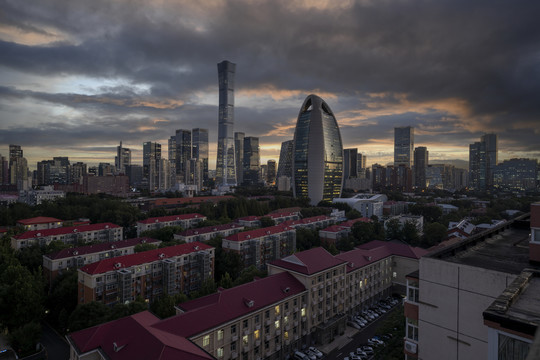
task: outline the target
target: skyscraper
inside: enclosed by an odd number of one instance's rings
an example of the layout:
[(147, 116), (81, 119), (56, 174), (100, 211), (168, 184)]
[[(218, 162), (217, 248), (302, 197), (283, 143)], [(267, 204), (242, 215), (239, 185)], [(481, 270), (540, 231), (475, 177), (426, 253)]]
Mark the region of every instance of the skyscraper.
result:
[(295, 130), (293, 150), (293, 196), (303, 198), (309, 198), (312, 205), (318, 204), (321, 200), (330, 201), (334, 198), (340, 197), (343, 183), (343, 149), (341, 136), (337, 122), (329, 106), (319, 97), (315, 95), (309, 95), (305, 100), (300, 110)]
[(406, 127), (398, 127), (394, 128), (394, 134), (395, 138), (394, 143), (394, 165), (397, 166), (401, 165), (405, 165), (410, 168), (412, 168), (413, 162), (414, 136), (414, 127), (408, 126)]
[(176, 173), (181, 180), (185, 182), (186, 174), (186, 169), (187, 163), (192, 157), (192, 135), (190, 130), (180, 129), (176, 131)]
[(428, 152), (426, 147), (417, 147), (414, 151), (414, 184), (417, 189), (426, 189), (426, 169), (428, 165)]
[(269, 185), (271, 185), (275, 183), (276, 179), (276, 161), (272, 159), (271, 159), (267, 161), (267, 171), (266, 180)]
[(209, 156), (208, 133), (208, 129), (196, 128), (192, 130), (192, 148), (193, 146), (192, 154), (193, 158), (194, 158), (201, 162), (202, 179), (203, 183), (208, 181), (208, 162)]
[(222, 61), (218, 66), (219, 100), (218, 140), (217, 158), (216, 167), (216, 185), (236, 185), (235, 158), (233, 130), (234, 120), (234, 78), (236, 65), (228, 61)]
[(290, 140), (282, 142), (281, 147), (278, 166), (277, 175), (278, 179), (283, 176), (287, 177), (292, 178), (292, 157), (294, 140)]
[(490, 134), (484, 134), (481, 138), (481, 142), (485, 142), (486, 152), (486, 185), (487, 189), (491, 189), (493, 186), (493, 177), (496, 167), (498, 163), (498, 138), (496, 134), (492, 133)]
[(147, 185), (149, 190), (152, 191), (157, 190), (159, 183), (159, 162), (161, 158), (161, 144), (152, 142), (144, 142), (143, 145), (143, 178), (146, 179)]
[(243, 184), (243, 169), (244, 147), (244, 143), (245, 133), (241, 132), (234, 132), (235, 158), (235, 162), (236, 172), (237, 184)]
[(243, 183), (246, 185), (257, 185), (260, 181), (260, 164), (259, 141), (259, 137), (244, 137), (243, 174)]
[(471, 189), (476, 190), (486, 190), (487, 163), (486, 152), (486, 142), (476, 142), (470, 145), (469, 154), (469, 185)]
[(358, 149), (353, 148), (351, 149), (344, 149), (344, 169), (343, 174), (344, 180), (351, 178), (356, 178), (358, 174), (357, 168), (358, 162)]
[(129, 148), (125, 148), (122, 146), (122, 142), (120, 142), (120, 144), (117, 148), (117, 154), (115, 158), (115, 164), (117, 172), (126, 174), (125, 173), (125, 167), (131, 165), (131, 151)]
[(23, 157), (23, 151), (21, 147), (22, 146), (10, 144), (9, 147), (9, 181), (11, 185), (16, 185), (18, 190), (25, 190), (29, 187), (28, 180), (28, 167), (26, 158)]

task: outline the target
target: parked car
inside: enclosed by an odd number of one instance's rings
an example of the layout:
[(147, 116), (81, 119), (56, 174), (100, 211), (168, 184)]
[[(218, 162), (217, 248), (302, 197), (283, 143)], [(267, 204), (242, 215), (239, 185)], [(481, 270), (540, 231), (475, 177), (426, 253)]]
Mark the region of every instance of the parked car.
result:
[(356, 354), (361, 357), (368, 357), (368, 354), (361, 349), (362, 348), (357, 348), (356, 350)]
[(366, 354), (370, 355), (374, 354), (374, 351), (372, 347), (371, 346), (367, 346), (363, 345), (365, 346), (361, 346), (361, 348)]
[(305, 354), (304, 353), (299, 351), (295, 351), (294, 355), (294, 359), (299, 360), (309, 360), (309, 357)]
[(316, 348), (312, 346), (310, 348), (309, 346), (309, 350), (313, 352), (318, 358), (322, 358), (323, 357), (323, 353), (319, 350)]
[(357, 323), (353, 321), (349, 321), (348, 320), (347, 325), (357, 329), (360, 330), (362, 327)]
[(317, 356), (314, 352), (308, 349), (303, 352), (311, 359), (309, 360), (317, 360), (318, 357)]
[(352, 360), (362, 360), (360, 356), (356, 355), (354, 352), (350, 352), (349, 357)]

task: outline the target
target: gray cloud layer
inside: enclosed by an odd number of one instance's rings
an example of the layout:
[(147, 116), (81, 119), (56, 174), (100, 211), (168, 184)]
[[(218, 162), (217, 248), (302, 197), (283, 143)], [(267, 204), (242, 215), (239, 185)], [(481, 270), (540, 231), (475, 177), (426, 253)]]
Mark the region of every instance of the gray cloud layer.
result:
[[(272, 101), (277, 110), (255, 104), (237, 108), (237, 130), (253, 135), (265, 135), (295, 117), (304, 96), (315, 89), (338, 96), (328, 100), (335, 112), (363, 111), (370, 116), (370, 126), (353, 123), (343, 126), (346, 142), (361, 144), (372, 139), (392, 137), (391, 129), (397, 125), (412, 125), (425, 130), (417, 138), (417, 142), (467, 145), (485, 131), (496, 131), (509, 151), (539, 153), (537, 141), (540, 110), (540, 29), (537, 25), (540, 3), (529, 0), (518, 4), (505, 1), (358, 1), (347, 7), (326, 8), (291, 6), (289, 1), (250, 1), (206, 2), (202, 5), (177, 2), (153, 5), (145, 1), (60, 1), (32, 2), (9, 0), (2, 4), (2, 22), (22, 34), (49, 37), (52, 42), (35, 45), (9, 39), (0, 40), (0, 73), (23, 73), (51, 79), (69, 76), (82, 76), (99, 80), (121, 79), (129, 85), (97, 89), (99, 94), (57, 93), (41, 82), (38, 90), (21, 90), (16, 83), (0, 87), (0, 116), (22, 120), (2, 126), (1, 145), (16, 141), (22, 145), (45, 145), (50, 138), (67, 146), (74, 133), (79, 133), (75, 140), (91, 143), (96, 139), (111, 143), (128, 138), (132, 143), (166, 138), (180, 127), (208, 127), (215, 141), (217, 110), (215, 106), (198, 102), (195, 93), (217, 92), (216, 63), (226, 58), (237, 63), (237, 90), (246, 92), (266, 86), (277, 91), (297, 91), (298, 106)], [(31, 107), (37, 102), (76, 110), (76, 114), (61, 116), (50, 114), (44, 122), (38, 119), (25, 125), (29, 114), (19, 108), (16, 112), (9, 101)], [(415, 105), (444, 103), (449, 99), (460, 99), (465, 110), (455, 111), (453, 106), (435, 107), (430, 111), (407, 110), (407, 104)], [(156, 118), (168, 121), (150, 131), (132, 132), (136, 127), (151, 126)], [(289, 136), (268, 136), (263, 141), (278, 142), (293, 137)], [(370, 111), (399, 106), (384, 116)], [(178, 104), (154, 105), (163, 100), (180, 100)], [(377, 98), (366, 96), (373, 93), (385, 93)], [(137, 90), (139, 85), (149, 90)], [(391, 94), (403, 94), (404, 99)]]

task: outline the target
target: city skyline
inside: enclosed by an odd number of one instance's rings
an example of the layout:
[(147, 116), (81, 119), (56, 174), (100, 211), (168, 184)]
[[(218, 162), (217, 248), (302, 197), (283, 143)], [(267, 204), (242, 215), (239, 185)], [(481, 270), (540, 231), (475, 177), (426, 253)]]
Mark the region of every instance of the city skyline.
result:
[(119, 142), (132, 151), (132, 163), (141, 164), (143, 142), (158, 142), (166, 155), (167, 141), (176, 129), (209, 128), (209, 169), (215, 169), (217, 144), (218, 88), (215, 79), (215, 64), (225, 59), (237, 64), (235, 91), (235, 131), (260, 138), (261, 164), (270, 159), (278, 160), (282, 142), (293, 138), (298, 106), (310, 92), (330, 101), (343, 134), (343, 148), (356, 148), (367, 157), (368, 166), (374, 163), (389, 164), (393, 159), (394, 127), (411, 126), (415, 128), (415, 146), (427, 146), (431, 162), (469, 158), (469, 145), (488, 132), (499, 135), (499, 162), (516, 157), (539, 158), (536, 96), (539, 86), (535, 45), (540, 37), (535, 28), (538, 4), (530, 3), (518, 8), (504, 3), (407, 2), (394, 4), (341, 2), (338, 6), (322, 2), (288, 4), (284, 2), (182, 4), (165, 2), (155, 5), (142, 2), (126, 6), (122, 1), (95, 3), (52, 1), (45, 4), (6, 3), (3, 9), (6, 20), (0, 27), (0, 154), (7, 157), (9, 143), (22, 146), (30, 169), (35, 169), (38, 161), (64, 156), (93, 165), (114, 160)]

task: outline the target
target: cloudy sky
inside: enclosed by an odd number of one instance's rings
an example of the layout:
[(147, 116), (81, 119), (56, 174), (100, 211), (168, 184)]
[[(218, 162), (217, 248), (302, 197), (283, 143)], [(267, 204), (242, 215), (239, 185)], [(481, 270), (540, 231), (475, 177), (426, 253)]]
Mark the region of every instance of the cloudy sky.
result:
[(167, 140), (177, 129), (208, 128), (210, 132), (210, 163), (215, 166), (217, 135), (217, 63), (226, 59), (237, 64), (236, 85), (235, 130), (260, 137), (262, 160), (277, 159), (281, 142), (292, 138), (299, 109), (305, 97), (313, 92), (325, 99), (336, 115), (345, 147), (355, 147), (368, 156), (368, 164), (393, 161), (393, 127), (415, 126), (415, 146), (428, 146), (431, 160), (468, 159), (468, 146), (487, 131), (499, 134), (499, 160), (515, 157), (540, 157), (540, 5), (539, 1), (453, 0), (414, 1), (400, 0), (329, 1), (253, 0), (239, 1), (99, 0), (0, 0), (0, 154), (7, 156), (9, 144), (20, 144), (32, 168), (39, 161), (61, 155), (91, 164), (114, 161), (115, 148), (120, 141), (133, 150), (133, 162), (142, 162), (142, 142), (158, 141), (167, 149)]

